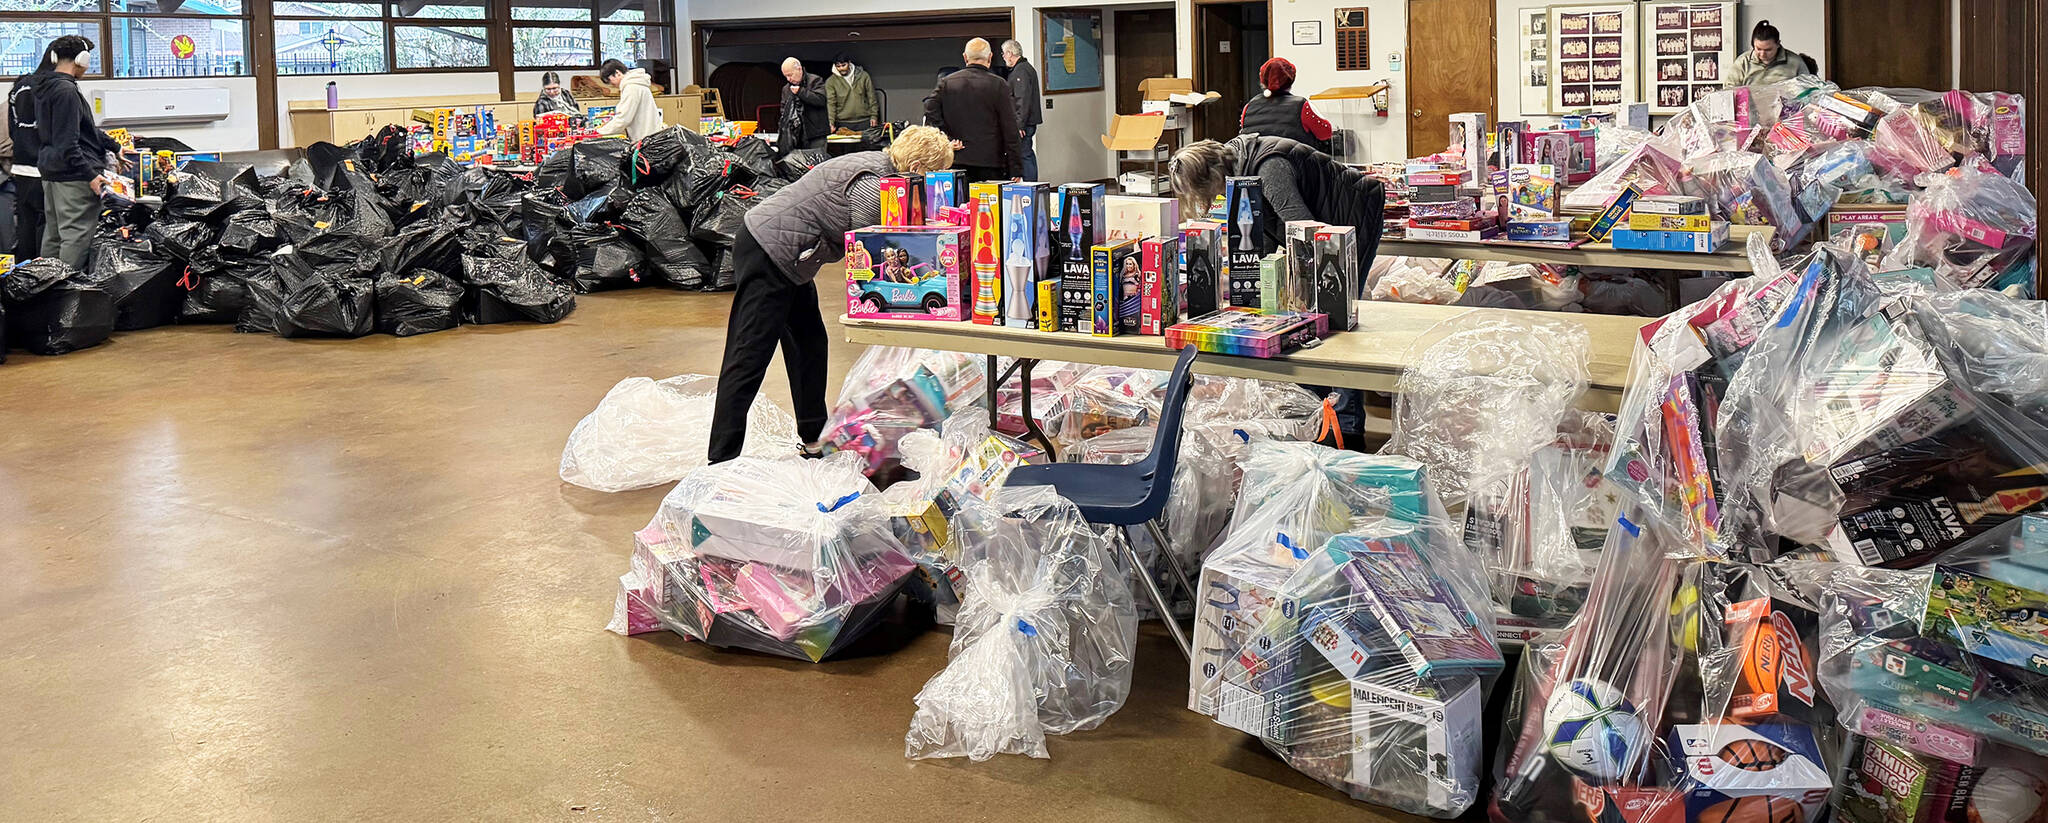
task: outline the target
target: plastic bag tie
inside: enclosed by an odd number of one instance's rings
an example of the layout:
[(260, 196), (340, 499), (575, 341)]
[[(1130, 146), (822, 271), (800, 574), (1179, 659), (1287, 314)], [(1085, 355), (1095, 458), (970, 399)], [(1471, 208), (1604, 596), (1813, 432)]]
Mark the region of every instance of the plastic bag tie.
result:
[(176, 284), (188, 291), (195, 291), (199, 283), (199, 278), (189, 266), (186, 266), (183, 274)]
[(1299, 546), (1284, 532), (1276, 532), (1276, 542), (1283, 547), (1289, 550), (1292, 555), (1297, 559), (1307, 559), (1309, 555), (1307, 551)]
[(1333, 441), (1333, 447), (1340, 450), (1344, 449), (1343, 434), (1334, 408), (1335, 396), (1331, 395), (1323, 399), (1318, 429), (1315, 439), (1318, 443), (1328, 435)]
[(1035, 627), (1020, 617), (1014, 622), (1018, 631), (1028, 637), (1037, 637), (1038, 633)]
[(861, 496), (861, 492), (852, 492), (836, 500), (829, 504), (822, 502), (817, 503), (816, 506), (821, 513), (831, 513), (858, 498)]

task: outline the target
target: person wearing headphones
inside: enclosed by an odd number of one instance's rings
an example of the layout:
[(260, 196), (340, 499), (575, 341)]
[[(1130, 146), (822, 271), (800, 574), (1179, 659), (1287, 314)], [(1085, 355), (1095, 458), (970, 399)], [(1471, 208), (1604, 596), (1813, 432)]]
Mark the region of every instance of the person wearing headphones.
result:
[(42, 139), (36, 158), (43, 186), (45, 217), (41, 256), (55, 257), (76, 268), (84, 268), (98, 212), (103, 172), (117, 162), (118, 145), (97, 127), (90, 109), (76, 83), (88, 70), (94, 43), (83, 36), (67, 35), (54, 40), (47, 51), (54, 64), (51, 71), (39, 75), (34, 90), (37, 129)]

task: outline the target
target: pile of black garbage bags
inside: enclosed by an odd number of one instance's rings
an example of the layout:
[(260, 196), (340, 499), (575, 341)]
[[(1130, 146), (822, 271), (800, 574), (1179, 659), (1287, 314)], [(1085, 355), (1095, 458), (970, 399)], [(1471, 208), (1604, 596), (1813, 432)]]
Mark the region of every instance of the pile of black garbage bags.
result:
[(726, 149), (678, 127), (630, 143), (621, 139), (589, 140), (556, 152), (529, 178), (490, 167), (463, 168), (443, 155), (411, 156), (401, 130), (389, 128), (347, 147), (317, 144), (280, 174), (261, 176), (249, 165), (189, 162), (160, 208), (124, 203), (106, 208), (84, 272), (51, 258), (27, 261), (0, 278), (0, 324), (10, 345), (41, 354), (60, 354), (96, 345), (115, 332), (175, 323), (233, 323), (236, 330), (292, 337), (358, 337), (374, 333), (409, 336), (471, 324), (558, 321), (574, 309), (576, 293), (652, 285), (689, 290), (730, 289), (732, 234), (748, 209), (824, 158), (821, 150), (776, 158), (764, 143), (750, 138)]

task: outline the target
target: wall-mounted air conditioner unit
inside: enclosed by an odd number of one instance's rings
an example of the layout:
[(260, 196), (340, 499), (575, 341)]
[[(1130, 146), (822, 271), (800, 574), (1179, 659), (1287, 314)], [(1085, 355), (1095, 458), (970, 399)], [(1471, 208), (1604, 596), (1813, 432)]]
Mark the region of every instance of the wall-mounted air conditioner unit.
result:
[(230, 91), (223, 87), (199, 87), (177, 88), (153, 87), (98, 89), (91, 92), (94, 109), (102, 125), (111, 126), (197, 123), (221, 120), (228, 117), (230, 108)]

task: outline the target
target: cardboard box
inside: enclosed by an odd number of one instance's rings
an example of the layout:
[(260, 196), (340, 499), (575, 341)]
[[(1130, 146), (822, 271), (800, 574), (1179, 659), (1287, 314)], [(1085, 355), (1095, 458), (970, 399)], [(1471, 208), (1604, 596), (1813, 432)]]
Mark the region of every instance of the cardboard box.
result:
[[(1420, 681), (1403, 688), (1357, 679), (1351, 681), (1353, 751), (1350, 782), (1403, 805), (1419, 805), (1446, 812), (1468, 808), (1478, 796), (1483, 749), (1482, 702), (1478, 678), (1454, 678), (1440, 681)], [(1425, 773), (1415, 770), (1416, 763), (1428, 764)]]
[(1596, 132), (1592, 129), (1579, 128), (1575, 129), (1553, 129), (1524, 132), (1521, 136), (1523, 143), (1520, 153), (1521, 162), (1548, 164), (1557, 168), (1560, 181), (1566, 185), (1580, 185), (1594, 177), (1596, 157)]
[(1140, 241), (1140, 261), (1142, 278), (1138, 333), (1149, 335), (1162, 335), (1166, 328), (1177, 322), (1182, 299), (1179, 281), (1181, 237), (1175, 235), (1166, 237), (1150, 237)]
[(1130, 240), (1175, 236), (1180, 225), (1179, 204), (1176, 198), (1123, 195), (1108, 195), (1103, 198), (1103, 243), (1114, 243)]
[(985, 325), (1000, 325), (1003, 321), (1002, 307), (1003, 291), (1001, 196), (1001, 184), (993, 182), (979, 182), (969, 186), (970, 204), (973, 209), (971, 243), (971, 255), (974, 284), (973, 322)]
[(967, 273), (963, 271), (969, 229), (947, 226), (871, 227), (846, 233), (847, 317), (958, 321), (970, 318), (972, 299)]
[(1040, 281), (1057, 281), (1057, 270), (1053, 265), (1049, 223), (1051, 217), (1053, 184), (1041, 182), (1006, 183), (1001, 187), (1002, 249), (1002, 325), (1019, 328), (1037, 328), (1039, 318), (1038, 297), (1041, 293)]
[(1441, 242), (1475, 242), (1493, 238), (1499, 234), (1498, 229), (1471, 230), (1467, 231), (1409, 226), (1405, 231), (1405, 239)]
[(1223, 224), (1215, 221), (1198, 219), (1185, 222), (1181, 226), (1182, 256), (1179, 273), (1184, 284), (1182, 315), (1191, 317), (1209, 314), (1230, 303), (1228, 293), (1228, 261), (1226, 232)]
[(1710, 231), (1671, 231), (1665, 230), (1647, 231), (1630, 228), (1616, 228), (1611, 232), (1610, 239), (1614, 248), (1618, 250), (1669, 252), (1714, 253), (1727, 241), (1729, 232), (1728, 223), (1715, 220)]
[(1663, 195), (1645, 195), (1636, 199), (1632, 208), (1635, 213), (1663, 215), (1707, 215), (1706, 201), (1702, 198), (1694, 196), (1665, 194)]
[[(1833, 785), (1811, 727), (1780, 724), (1744, 725), (1725, 723), (1676, 725), (1671, 731), (1669, 749), (1679, 761), (1675, 767), (1694, 787), (1685, 797), (1688, 820), (1732, 820), (1742, 818), (1737, 812), (1759, 815), (1753, 808), (1788, 803), (1799, 811), (1789, 819), (1815, 820)], [(1765, 769), (1745, 768), (1744, 764), (1775, 763)], [(1787, 819), (1780, 814), (1769, 814), (1755, 819)]]
[(966, 202), (967, 188), (963, 171), (956, 169), (927, 172), (924, 179), (924, 211), (927, 221), (935, 221), (942, 207), (959, 206)]
[(1357, 328), (1357, 299), (1361, 281), (1358, 232), (1354, 227), (1325, 225), (1316, 230), (1313, 242), (1313, 298), (1308, 311), (1325, 314), (1331, 331), (1348, 331)]
[(1477, 182), (1484, 178), (1489, 163), (1487, 145), (1489, 116), (1482, 112), (1461, 112), (1448, 115), (1450, 147), (1461, 149), (1465, 159), (1466, 181)]
[(1631, 183), (1616, 194), (1593, 221), (1588, 230), (1588, 238), (1595, 242), (1606, 240), (1616, 227), (1621, 224), (1631, 212), (1634, 202), (1642, 193), (1635, 183)]
[(1706, 232), (1711, 230), (1713, 222), (1710, 215), (1699, 214), (1693, 215), (1672, 215), (1647, 213), (1635, 208), (1629, 217), (1628, 228), (1637, 231), (1667, 231)]
[(1188, 105), (1167, 100), (1142, 100), (1140, 107), (1140, 114), (1160, 114), (1166, 117), (1165, 126), (1166, 130), (1176, 130), (1189, 127), (1193, 123)]
[(887, 227), (920, 226), (924, 224), (923, 179), (899, 176), (883, 177), (880, 182), (881, 220), (879, 225)]
[(1229, 572), (1212, 565), (1202, 569), (1198, 586), (1208, 597), (1198, 600), (1193, 639), (1194, 655), (1190, 667), (1189, 710), (1215, 718), (1224, 699), (1223, 685), (1227, 667), (1234, 665), (1234, 650), (1250, 647), (1257, 637), (1287, 637), (1293, 635), (1297, 621), (1295, 615), (1283, 614), (1279, 606), (1282, 588), (1294, 570), (1294, 565), (1234, 564)]
[(1058, 188), (1059, 220), (1053, 227), (1054, 256), (1059, 266), (1059, 287), (1058, 322), (1061, 331), (1088, 333), (1091, 326), (1090, 316), (1094, 284), (1091, 251), (1101, 240), (1105, 188), (1102, 184), (1068, 183)]
[(1265, 233), (1265, 205), (1258, 177), (1229, 177), (1225, 184), (1226, 225), (1228, 246), (1229, 305), (1256, 308), (1258, 304), (1258, 278), (1260, 262), (1271, 251)]
[(1560, 203), (1560, 190), (1558, 186), (1555, 167), (1545, 164), (1519, 164), (1509, 168), (1509, 204), (1511, 217), (1544, 220), (1554, 219), (1558, 212)]
[(1136, 333), (1141, 302), (1142, 264), (1138, 240), (1128, 240), (1093, 247), (1091, 257), (1092, 286), (1090, 291), (1088, 332), (1096, 336), (1114, 336), (1120, 333)]
[(1522, 241), (1546, 241), (1563, 242), (1571, 240), (1570, 219), (1562, 220), (1511, 220), (1506, 225), (1506, 237), (1511, 240)]
[(1325, 225), (1317, 221), (1287, 221), (1283, 227), (1286, 261), (1278, 296), (1279, 310), (1297, 312), (1320, 311), (1316, 306), (1316, 263), (1314, 245), (1317, 231)]
[(1177, 349), (1191, 345), (1204, 352), (1271, 358), (1316, 342), (1328, 334), (1328, 318), (1320, 314), (1267, 314), (1252, 308), (1226, 307), (1215, 312), (1178, 323), (1168, 329), (1166, 339), (1168, 348)]
[(1101, 136), (1101, 141), (1105, 148), (1122, 153), (1136, 152), (1147, 153), (1147, 156), (1133, 157), (1123, 156), (1127, 159), (1154, 159), (1148, 155), (1159, 147), (1161, 138), (1166, 128), (1167, 118), (1162, 112), (1132, 115), (1118, 114), (1113, 118), (1108, 133)]
[(1036, 326), (1039, 331), (1048, 332), (1060, 332), (1060, 305), (1061, 281), (1057, 279), (1044, 279), (1037, 282), (1036, 287), (1038, 316)]
[(1118, 185), (1125, 194), (1154, 196), (1171, 194), (1171, 184), (1168, 176), (1145, 171), (1130, 171), (1117, 176)]
[(1276, 252), (1267, 256), (1260, 261), (1258, 281), (1258, 309), (1269, 314), (1282, 312), (1282, 293), (1289, 266), (1287, 255), (1281, 252)]
[(1190, 106), (1199, 106), (1220, 98), (1217, 92), (1195, 90), (1193, 80), (1188, 78), (1175, 77), (1155, 77), (1142, 80), (1138, 86), (1142, 99), (1150, 101), (1159, 100)]

